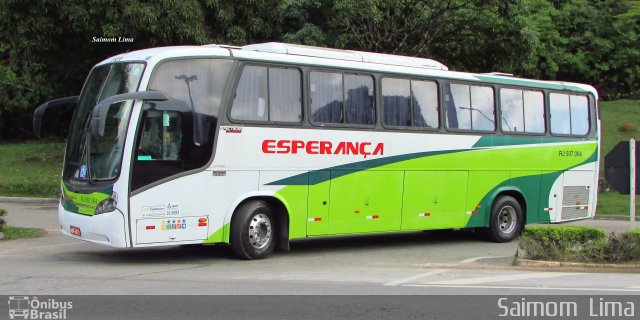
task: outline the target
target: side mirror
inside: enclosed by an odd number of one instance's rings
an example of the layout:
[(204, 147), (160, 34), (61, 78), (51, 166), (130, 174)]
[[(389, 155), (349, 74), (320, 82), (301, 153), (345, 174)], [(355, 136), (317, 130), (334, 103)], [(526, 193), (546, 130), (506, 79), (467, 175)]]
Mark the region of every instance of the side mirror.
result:
[(73, 96), (69, 97), (51, 100), (44, 103), (37, 107), (34, 112), (33, 121), (33, 131), (35, 136), (39, 138), (41, 137), (42, 120), (48, 108), (56, 108), (67, 105), (77, 105), (79, 100), (79, 96)]
[(94, 107), (91, 122), (91, 134), (95, 136), (103, 136), (105, 128), (107, 114), (111, 105), (117, 103), (129, 100), (165, 101), (171, 99), (166, 93), (159, 91), (142, 91), (138, 92), (128, 93), (111, 96), (101, 101)]

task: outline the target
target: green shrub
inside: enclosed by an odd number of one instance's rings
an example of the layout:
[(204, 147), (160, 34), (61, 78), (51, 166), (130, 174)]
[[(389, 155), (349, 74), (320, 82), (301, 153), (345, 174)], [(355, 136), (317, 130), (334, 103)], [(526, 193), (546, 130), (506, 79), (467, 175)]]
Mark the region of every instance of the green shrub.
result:
[(0, 232), (4, 231), (6, 228), (6, 221), (4, 220), (4, 216), (6, 216), (7, 212), (5, 209), (1, 208), (0, 209)]
[(608, 251), (607, 260), (613, 262), (619, 262), (640, 261), (640, 229), (633, 229), (635, 230), (628, 231), (619, 235), (613, 233), (609, 236), (609, 240), (607, 250)]
[(569, 226), (535, 226), (526, 229), (519, 239), (518, 255), (523, 258), (537, 260), (564, 261), (593, 262), (611, 262), (616, 263), (621, 262), (640, 261), (640, 229), (635, 229), (618, 235), (611, 233), (608, 237), (604, 231), (596, 228)]
[(607, 239), (606, 233), (602, 230), (595, 228), (571, 226), (535, 226), (527, 228), (519, 238), (519, 255), (525, 258), (539, 260), (570, 261), (604, 261), (606, 257)]

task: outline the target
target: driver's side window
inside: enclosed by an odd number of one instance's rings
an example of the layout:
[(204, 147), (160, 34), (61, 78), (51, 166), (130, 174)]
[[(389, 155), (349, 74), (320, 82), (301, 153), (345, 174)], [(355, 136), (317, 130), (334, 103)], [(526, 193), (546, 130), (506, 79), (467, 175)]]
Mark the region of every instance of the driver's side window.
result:
[(181, 155), (182, 143), (182, 119), (180, 113), (175, 112), (148, 110), (143, 116), (142, 130), (139, 142), (137, 160), (178, 160), (182, 159)]
[(149, 108), (142, 113), (140, 131), (138, 132), (133, 164), (133, 174), (131, 184), (133, 191), (152, 183), (185, 171), (185, 165), (183, 161), (185, 152), (184, 144), (186, 140), (184, 136), (183, 125), (183, 114), (176, 111), (160, 111)]

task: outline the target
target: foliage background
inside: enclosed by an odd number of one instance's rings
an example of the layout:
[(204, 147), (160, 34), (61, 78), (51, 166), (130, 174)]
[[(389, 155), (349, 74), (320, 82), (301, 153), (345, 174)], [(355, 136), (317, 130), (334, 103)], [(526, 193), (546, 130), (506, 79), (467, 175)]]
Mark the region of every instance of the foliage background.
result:
[[(166, 0), (156, 1), (134, 0), (125, 1), (105, 0), (70, 1), (26, 0), (0, 0), (0, 140), (31, 139), (31, 114), (38, 104), (50, 99), (78, 94), (91, 67), (103, 59), (122, 52), (155, 46), (216, 43), (237, 45), (275, 41), (426, 57), (441, 61), (451, 69), (474, 72), (501, 71), (525, 77), (588, 83), (597, 87), (604, 99), (638, 98), (640, 77), (640, 0), (289, 0)], [(69, 121), (69, 112), (51, 115), (54, 125), (44, 132), (64, 135)], [(93, 43), (93, 37), (134, 37), (133, 43)]]

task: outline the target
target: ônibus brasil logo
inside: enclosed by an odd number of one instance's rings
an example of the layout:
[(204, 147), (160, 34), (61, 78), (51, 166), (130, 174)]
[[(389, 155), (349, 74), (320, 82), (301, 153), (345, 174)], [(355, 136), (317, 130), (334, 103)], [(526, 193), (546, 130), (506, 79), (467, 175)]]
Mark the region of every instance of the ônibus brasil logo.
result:
[(262, 152), (266, 154), (293, 154), (304, 153), (312, 155), (318, 154), (349, 155), (361, 155), (365, 157), (372, 155), (384, 155), (384, 143), (380, 143), (374, 144), (370, 142), (340, 142), (336, 143), (329, 141), (314, 141), (292, 140), (263, 140), (262, 145)]
[(67, 311), (73, 308), (72, 302), (66, 301), (61, 301), (51, 298), (41, 301), (37, 297), (19, 296), (10, 296), (8, 301), (9, 307), (9, 319), (67, 319)]

